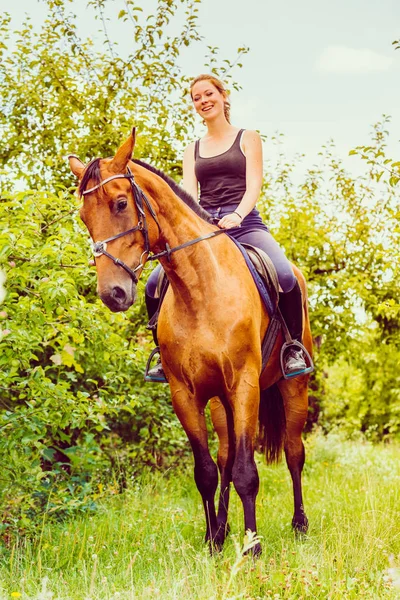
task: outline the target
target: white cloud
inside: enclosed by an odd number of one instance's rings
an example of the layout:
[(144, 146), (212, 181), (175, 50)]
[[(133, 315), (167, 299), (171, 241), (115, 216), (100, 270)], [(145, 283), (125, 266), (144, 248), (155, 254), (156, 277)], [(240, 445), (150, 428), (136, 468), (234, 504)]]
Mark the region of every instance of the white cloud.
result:
[(380, 71), (386, 71), (390, 69), (394, 61), (392, 57), (385, 56), (367, 48), (362, 48), (358, 49), (342, 46), (331, 46), (324, 49), (317, 61), (316, 66), (319, 71), (333, 73), (339, 73), (343, 74), (350, 73), (366, 73)]

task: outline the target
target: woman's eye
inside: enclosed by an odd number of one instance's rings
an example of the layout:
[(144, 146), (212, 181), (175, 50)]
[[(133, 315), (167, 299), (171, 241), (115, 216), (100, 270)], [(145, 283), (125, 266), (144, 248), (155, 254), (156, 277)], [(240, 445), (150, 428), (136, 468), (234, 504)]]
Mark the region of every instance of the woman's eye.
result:
[(120, 211), (124, 210), (127, 206), (127, 200), (118, 200), (117, 203), (117, 210)]

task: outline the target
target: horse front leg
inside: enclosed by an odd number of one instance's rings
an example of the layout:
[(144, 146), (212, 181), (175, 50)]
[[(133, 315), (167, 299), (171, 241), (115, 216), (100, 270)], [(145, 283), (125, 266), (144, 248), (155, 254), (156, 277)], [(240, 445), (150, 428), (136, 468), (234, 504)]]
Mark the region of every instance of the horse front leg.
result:
[(228, 514), (230, 490), (230, 486), (232, 479), (232, 471), (235, 454), (235, 443), (233, 421), (232, 413), (229, 406), (225, 406), (218, 397), (213, 397), (210, 402), (211, 414), (213, 425), (219, 440), (217, 464), (220, 472), (221, 479), (219, 501), (217, 517), (218, 529), (218, 539), (223, 543), (229, 531)]
[(288, 380), (282, 380), (278, 382), (278, 386), (283, 398), (285, 410), (286, 422), (286, 438), (284, 447), (287, 464), (292, 478), (294, 499), (294, 513), (292, 521), (292, 527), (298, 533), (306, 533), (308, 529), (308, 520), (305, 513), (303, 501), (301, 476), (305, 460), (305, 451), (302, 439), (302, 432), (307, 418), (308, 404), (308, 398), (307, 377), (300, 377)]
[[(249, 530), (257, 534), (256, 517), (256, 499), (259, 487), (259, 478), (256, 464), (254, 459), (255, 439), (257, 427), (260, 396), (260, 392), (257, 373), (252, 379), (247, 373), (246, 381), (239, 385), (229, 400), (233, 410), (235, 438), (235, 456), (232, 474), (233, 483), (243, 505), (245, 531)], [(259, 542), (249, 550), (255, 556), (261, 555), (261, 546)]]
[(209, 543), (211, 554), (214, 550), (221, 551), (223, 540), (219, 533), (214, 498), (218, 483), (218, 472), (217, 467), (210, 454), (208, 446), (208, 436), (204, 411), (205, 405), (198, 400), (195, 395), (182, 388), (181, 383), (174, 392), (174, 384), (170, 381), (172, 396), (172, 401), (175, 412), (186, 433), (192, 448), (194, 459), (194, 476), (196, 484), (202, 498), (206, 521), (206, 532), (205, 541)]

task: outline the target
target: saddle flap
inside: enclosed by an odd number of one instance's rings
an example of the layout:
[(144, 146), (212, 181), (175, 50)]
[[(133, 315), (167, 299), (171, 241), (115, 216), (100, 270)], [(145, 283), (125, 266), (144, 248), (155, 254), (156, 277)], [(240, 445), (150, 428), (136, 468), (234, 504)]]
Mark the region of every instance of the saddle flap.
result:
[(279, 284), (276, 270), (269, 256), (261, 249), (246, 243), (240, 243), (245, 249), (255, 269), (262, 279), (269, 293), (272, 304), (276, 309), (279, 299)]

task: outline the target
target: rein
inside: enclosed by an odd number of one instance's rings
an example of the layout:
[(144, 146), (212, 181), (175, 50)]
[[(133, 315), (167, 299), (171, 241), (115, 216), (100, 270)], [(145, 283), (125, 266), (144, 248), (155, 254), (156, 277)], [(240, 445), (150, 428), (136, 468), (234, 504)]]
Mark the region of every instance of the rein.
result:
[[(95, 191), (111, 180), (123, 178), (128, 179), (130, 183), (136, 208), (138, 215), (138, 223), (135, 227), (101, 241), (94, 242), (92, 246), (93, 254), (96, 257), (103, 255), (107, 256), (114, 264), (123, 268), (130, 276), (137, 286), (138, 280), (136, 273), (139, 269), (143, 268), (147, 261), (153, 261), (166, 256), (169, 262), (171, 261), (171, 254), (177, 251), (218, 235), (226, 231), (221, 229), (210, 233), (204, 236), (199, 237), (172, 248), (166, 243), (165, 245), (166, 249), (156, 254), (151, 254), (150, 247), (146, 215), (143, 206), (144, 202), (151, 216), (156, 223), (161, 234), (161, 228), (156, 214), (143, 190), (136, 183), (133, 174), (128, 166), (127, 174), (120, 174), (114, 175), (103, 180), (95, 186), (83, 192), (82, 195), (84, 196)], [(133, 270), (121, 260), (111, 254), (107, 250), (107, 244), (113, 241), (136, 231), (141, 231), (143, 235), (145, 244), (145, 248), (141, 255), (138, 265)], [(147, 254), (147, 258), (142, 262), (143, 257)]]

